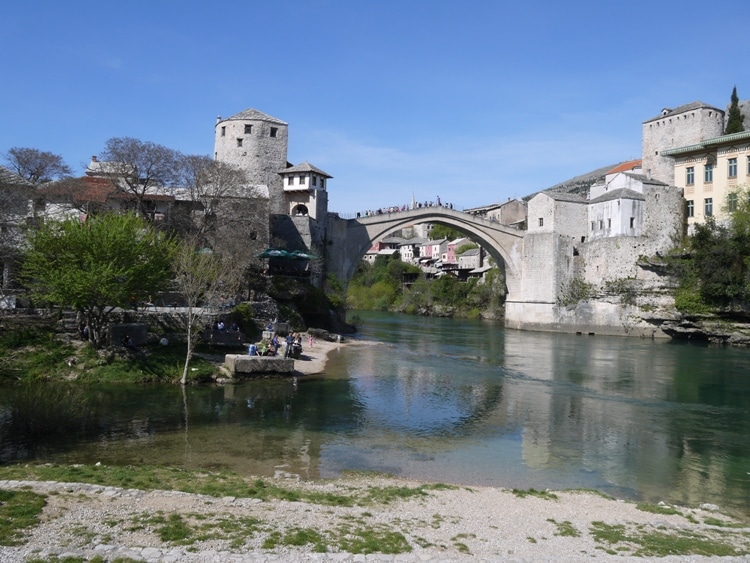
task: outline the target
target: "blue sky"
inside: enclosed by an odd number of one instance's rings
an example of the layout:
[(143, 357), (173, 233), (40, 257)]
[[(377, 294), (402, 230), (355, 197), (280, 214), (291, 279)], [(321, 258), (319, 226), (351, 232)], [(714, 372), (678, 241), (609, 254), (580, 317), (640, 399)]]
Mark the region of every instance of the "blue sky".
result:
[(289, 159), (294, 165), (306, 160), (335, 177), (328, 184), (330, 210), (348, 213), (380, 207), (437, 198), (460, 209), (521, 197), (602, 166), (640, 157), (641, 122), (656, 116), (661, 109), (700, 100), (724, 109), (736, 84), (741, 99), (750, 99), (747, 31), (750, 19), (746, 1), (728, 0), (716, 6), (692, 0), (609, 2), (539, 0), (535, 2), (481, 1), (347, 0), (199, 1), (135, 0), (127, 1), (27, 1), (6, 3), (2, 10), (0, 45), (3, 86), (0, 90), (0, 154), (12, 147), (32, 147), (62, 155), (78, 175), (110, 137), (128, 136), (162, 144), (189, 154), (212, 154), (216, 115), (226, 117), (252, 107), (289, 123)]

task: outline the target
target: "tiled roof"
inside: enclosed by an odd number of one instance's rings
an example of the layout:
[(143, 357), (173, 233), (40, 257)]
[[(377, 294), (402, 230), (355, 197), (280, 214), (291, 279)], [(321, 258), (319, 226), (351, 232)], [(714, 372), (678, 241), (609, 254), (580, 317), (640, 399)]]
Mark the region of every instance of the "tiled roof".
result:
[(711, 109), (722, 112), (723, 114), (723, 110), (702, 102), (700, 101), (696, 101), (678, 107), (673, 109), (669, 108), (664, 108), (661, 113), (657, 116), (643, 122), (646, 123), (667, 117), (677, 115), (689, 111), (702, 108)]
[(8, 169), (0, 165), (0, 184), (16, 186), (21, 186), (32, 187), (33, 185), (23, 177)]
[(623, 162), (606, 173), (607, 175), (616, 173), (621, 172), (629, 172), (636, 168), (640, 168), (642, 165), (642, 159)]
[(643, 174), (635, 173), (631, 173), (625, 172), (624, 175), (639, 181), (643, 184), (649, 185), (660, 186), (668, 186), (669, 184), (649, 177)]
[(228, 118), (224, 119), (220, 119), (217, 121), (240, 120), (249, 120), (264, 121), (274, 123), (281, 125), (288, 125), (287, 123), (257, 110), (252, 108), (249, 108)]
[[(80, 178), (71, 179), (59, 182), (51, 183), (39, 188), (40, 193), (48, 197), (66, 198), (78, 203), (93, 203), (104, 204), (108, 199), (129, 200), (136, 200), (134, 193), (119, 190), (109, 178), (90, 176), (85, 176)], [(168, 195), (145, 193), (142, 199), (146, 201), (166, 201), (175, 200), (173, 196)]]
[(612, 190), (590, 201), (591, 204), (598, 203), (620, 199), (628, 199), (645, 201), (645, 197), (637, 191), (625, 188)]
[(587, 200), (580, 195), (574, 193), (551, 191), (545, 191), (539, 193), (549, 197), (557, 201), (560, 201), (576, 203), (587, 203)]
[(332, 178), (332, 176), (320, 169), (310, 164), (310, 163), (306, 161), (298, 165), (289, 167), (284, 169), (279, 172), (279, 174), (283, 175), (304, 172), (313, 172), (321, 176), (328, 178)]

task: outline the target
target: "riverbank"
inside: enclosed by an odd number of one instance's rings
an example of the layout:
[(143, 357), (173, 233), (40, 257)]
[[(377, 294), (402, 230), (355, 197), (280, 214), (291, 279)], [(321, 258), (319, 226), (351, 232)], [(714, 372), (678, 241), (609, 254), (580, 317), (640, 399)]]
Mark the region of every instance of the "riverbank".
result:
[(590, 559), (621, 562), (659, 559), (664, 562), (716, 560), (730, 562), (746, 561), (750, 550), (750, 526), (720, 514), (715, 507), (685, 508), (662, 505), (645, 506), (603, 497), (593, 492), (560, 492), (516, 491), (494, 488), (430, 485), (373, 475), (354, 475), (330, 481), (265, 480), (261, 488), (275, 493), (262, 498), (199, 495), (175, 491), (150, 491), (74, 483), (12, 480), (0, 481), (0, 490), (33, 492), (44, 496), (45, 504), (38, 524), (29, 529), (18, 547), (0, 547), (0, 560), (7, 562), (75, 557), (86, 561), (98, 556), (104, 561), (125, 560), (162, 562), (287, 561), (543, 561), (570, 562)]

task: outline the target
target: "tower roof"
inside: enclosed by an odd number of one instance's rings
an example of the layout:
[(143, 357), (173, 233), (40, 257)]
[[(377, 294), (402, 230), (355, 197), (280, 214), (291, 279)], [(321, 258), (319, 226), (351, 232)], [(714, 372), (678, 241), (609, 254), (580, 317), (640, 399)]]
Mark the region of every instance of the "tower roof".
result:
[(332, 176), (320, 169), (310, 164), (310, 163), (306, 161), (298, 165), (289, 167), (282, 170), (279, 173), (283, 175), (285, 174), (305, 172), (313, 172), (319, 175), (328, 178), (332, 178)]
[(264, 121), (281, 125), (288, 125), (287, 123), (269, 115), (252, 108), (249, 108), (228, 118), (224, 119), (217, 119), (217, 123), (219, 122), (233, 120), (249, 120)]
[(723, 113), (725, 111), (700, 101), (695, 101), (688, 104), (683, 105), (676, 108), (664, 108), (659, 115), (645, 121), (644, 123), (646, 123), (660, 119), (669, 116), (677, 115), (689, 111), (699, 109), (711, 109)]

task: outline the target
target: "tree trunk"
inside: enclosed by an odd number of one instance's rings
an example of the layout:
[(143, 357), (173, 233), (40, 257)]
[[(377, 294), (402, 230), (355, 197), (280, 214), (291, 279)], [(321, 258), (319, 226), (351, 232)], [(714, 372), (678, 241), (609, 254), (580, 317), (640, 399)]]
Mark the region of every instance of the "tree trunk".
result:
[(190, 311), (188, 313), (189, 321), (187, 324), (187, 350), (185, 362), (182, 377), (180, 382), (184, 387), (187, 383), (187, 375), (192, 355), (193, 346), (193, 342), (192, 315)]

